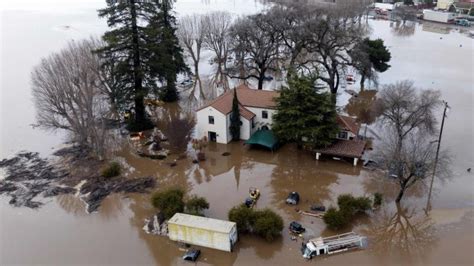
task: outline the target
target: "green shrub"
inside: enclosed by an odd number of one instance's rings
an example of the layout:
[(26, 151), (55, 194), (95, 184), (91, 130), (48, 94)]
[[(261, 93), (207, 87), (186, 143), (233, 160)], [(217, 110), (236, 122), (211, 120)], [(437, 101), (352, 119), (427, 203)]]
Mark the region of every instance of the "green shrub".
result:
[(343, 228), (347, 226), (350, 222), (352, 218), (352, 215), (345, 210), (338, 210), (332, 207), (326, 211), (326, 212), (323, 217), (324, 222), (325, 222), (330, 229), (334, 230), (338, 230)]
[(255, 221), (252, 227), (254, 232), (261, 237), (266, 239), (268, 241), (273, 241), (276, 237), (280, 236), (282, 230), (284, 226), (283, 219), (276, 213), (269, 209), (260, 210), (255, 212)]
[(329, 228), (335, 230), (341, 229), (347, 226), (354, 218), (356, 214), (365, 212), (371, 208), (372, 202), (370, 198), (366, 197), (358, 197), (356, 198), (349, 194), (343, 194), (338, 197), (337, 203), (338, 201), (339, 210), (332, 207), (324, 214), (323, 219)]
[(236, 222), (238, 231), (240, 233), (254, 233), (259, 236), (266, 239), (267, 241), (271, 241), (280, 235), (283, 229), (284, 225), (283, 219), (276, 213), (269, 209), (260, 210), (256, 210), (249, 208), (244, 204), (233, 207), (228, 214), (228, 219), (231, 221)]
[(239, 233), (247, 233), (251, 231), (251, 226), (253, 225), (255, 216), (254, 211), (246, 206), (245, 204), (242, 204), (238, 206), (234, 206), (228, 213), (228, 219), (233, 222), (237, 223), (237, 229)]
[(121, 167), (119, 163), (117, 162), (110, 162), (106, 167), (102, 169), (101, 174), (102, 177), (109, 178), (117, 176), (121, 174)]
[(352, 214), (356, 214), (362, 212), (363, 212), (371, 208), (372, 204), (370, 198), (366, 197), (358, 197), (356, 198), (349, 194), (343, 194), (338, 197), (338, 203), (339, 209), (344, 210)]
[(174, 189), (170, 189), (160, 192), (158, 192), (152, 195), (151, 202), (154, 207), (159, 209), (167, 219), (171, 218), (174, 214), (179, 212), (183, 212), (185, 205), (183, 200), (184, 192), (182, 189), (176, 188), (172, 188)]
[(382, 194), (377, 192), (378, 193), (374, 193), (374, 198), (373, 205), (374, 207), (378, 207), (378, 206), (382, 205), (383, 200), (383, 196)]
[(198, 215), (202, 216), (203, 215), (202, 213), (204, 209), (208, 209), (209, 208), (209, 204), (207, 200), (206, 199), (202, 197), (198, 197), (194, 194), (190, 199), (186, 201), (185, 206), (186, 213), (194, 215)]

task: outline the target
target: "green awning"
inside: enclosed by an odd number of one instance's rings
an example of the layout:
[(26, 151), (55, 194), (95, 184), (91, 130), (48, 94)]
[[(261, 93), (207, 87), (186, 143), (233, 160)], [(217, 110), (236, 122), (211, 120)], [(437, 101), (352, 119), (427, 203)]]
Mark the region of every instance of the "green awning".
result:
[(274, 150), (278, 145), (278, 140), (271, 130), (259, 130), (253, 134), (250, 139), (245, 142), (245, 144), (258, 145), (260, 145), (268, 148)]

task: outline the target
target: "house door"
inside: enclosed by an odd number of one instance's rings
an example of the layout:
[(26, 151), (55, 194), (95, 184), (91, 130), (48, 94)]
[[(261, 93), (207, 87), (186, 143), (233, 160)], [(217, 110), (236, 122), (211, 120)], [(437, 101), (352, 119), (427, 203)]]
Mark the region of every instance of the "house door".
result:
[(217, 138), (216, 132), (213, 132), (209, 131), (208, 133), (208, 137), (209, 141), (214, 142), (216, 142), (216, 138)]

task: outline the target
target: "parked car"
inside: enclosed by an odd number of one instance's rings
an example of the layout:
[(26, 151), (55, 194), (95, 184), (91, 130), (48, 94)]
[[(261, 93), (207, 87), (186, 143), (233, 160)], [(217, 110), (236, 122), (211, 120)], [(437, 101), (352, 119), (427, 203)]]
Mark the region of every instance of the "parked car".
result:
[(244, 203), (248, 208), (252, 208), (255, 205), (256, 201), (256, 200), (249, 197), (245, 199)]
[(470, 24), (469, 20), (465, 19), (457, 19), (455, 22), (455, 24), (460, 26), (469, 27), (470, 25)]
[(305, 228), (299, 223), (295, 221), (293, 221), (292, 223), (291, 221), (289, 228), (290, 232), (294, 233), (295, 234), (300, 234), (305, 232)]
[(200, 254), (201, 253), (199, 249), (191, 249), (187, 251), (183, 257), (183, 260), (190, 261), (194, 262), (195, 261), (197, 260)]
[(286, 201), (287, 204), (290, 204), (295, 205), (299, 203), (300, 197), (298, 193), (296, 192), (291, 192), (287, 198)]

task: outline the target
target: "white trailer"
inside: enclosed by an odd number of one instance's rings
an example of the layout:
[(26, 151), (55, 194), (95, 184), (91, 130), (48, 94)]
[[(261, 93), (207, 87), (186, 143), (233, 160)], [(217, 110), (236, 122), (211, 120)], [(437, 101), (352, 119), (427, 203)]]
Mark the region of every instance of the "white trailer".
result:
[(185, 214), (181, 213), (176, 213), (168, 222), (168, 235), (170, 239), (179, 242), (201, 246), (225, 251), (232, 252), (234, 246), (238, 239), (237, 228), (236, 223), (228, 221), (221, 220), (204, 217)]
[(426, 9), (424, 10), (423, 11), (423, 19), (429, 21), (431, 21), (443, 23), (453, 23), (456, 16), (454, 13), (438, 11), (430, 10)]
[(343, 252), (355, 249), (361, 249), (367, 247), (367, 238), (352, 232), (342, 234), (324, 238), (322, 237), (315, 238), (308, 241), (302, 250), (304, 258), (309, 259), (313, 258), (315, 256), (335, 254), (336, 253)]

